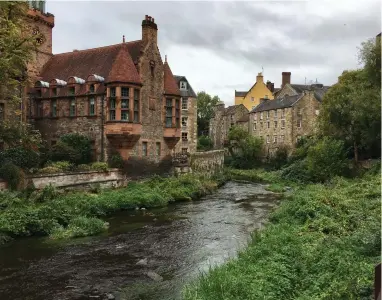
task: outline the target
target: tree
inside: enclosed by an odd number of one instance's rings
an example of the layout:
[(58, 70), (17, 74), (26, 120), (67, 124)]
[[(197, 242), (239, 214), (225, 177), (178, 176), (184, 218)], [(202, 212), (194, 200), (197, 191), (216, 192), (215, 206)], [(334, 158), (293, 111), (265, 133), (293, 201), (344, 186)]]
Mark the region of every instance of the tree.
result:
[(371, 84), (377, 88), (381, 89), (381, 38), (380, 36), (375, 39), (377, 40), (370, 39), (362, 43), (362, 46), (359, 50), (359, 59), (363, 66), (369, 80)]
[(213, 116), (213, 109), (216, 104), (220, 101), (219, 97), (215, 95), (215, 96), (211, 97), (210, 95), (203, 91), (197, 93), (197, 108), (198, 112), (197, 121), (198, 131), (198, 135), (202, 135), (207, 133), (209, 130), (209, 124), (210, 120)]

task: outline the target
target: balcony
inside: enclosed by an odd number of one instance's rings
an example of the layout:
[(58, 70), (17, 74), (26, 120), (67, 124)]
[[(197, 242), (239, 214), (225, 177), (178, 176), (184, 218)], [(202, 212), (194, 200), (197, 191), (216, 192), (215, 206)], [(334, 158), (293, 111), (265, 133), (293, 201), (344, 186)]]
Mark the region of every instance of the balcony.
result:
[(120, 144), (125, 142), (131, 144), (131, 146), (135, 144), (139, 139), (142, 133), (142, 125), (139, 123), (133, 123), (121, 121), (108, 121), (105, 125), (105, 133), (107, 137), (111, 143), (116, 143)]

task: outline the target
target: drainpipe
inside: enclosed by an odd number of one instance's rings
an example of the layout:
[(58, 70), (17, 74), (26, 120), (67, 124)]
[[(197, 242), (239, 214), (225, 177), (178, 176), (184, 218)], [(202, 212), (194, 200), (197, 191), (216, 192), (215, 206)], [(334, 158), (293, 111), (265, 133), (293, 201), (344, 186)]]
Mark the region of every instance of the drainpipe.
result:
[(105, 95), (103, 95), (102, 98), (101, 103), (102, 101), (101, 110), (101, 161), (104, 162), (104, 129), (104, 109)]

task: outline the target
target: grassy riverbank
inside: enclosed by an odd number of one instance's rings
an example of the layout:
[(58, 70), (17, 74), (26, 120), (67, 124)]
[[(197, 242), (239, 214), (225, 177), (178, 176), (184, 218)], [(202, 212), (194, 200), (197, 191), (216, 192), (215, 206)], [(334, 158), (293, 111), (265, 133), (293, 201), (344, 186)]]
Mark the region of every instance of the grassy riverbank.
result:
[(91, 193), (83, 192), (74, 192), (62, 194), (50, 187), (45, 188), (42, 192), (29, 194), (23, 193), (0, 192), (0, 243), (7, 241), (9, 237), (37, 235), (49, 235), (53, 238), (60, 238), (93, 235), (105, 230), (108, 224), (98, 218), (116, 211), (145, 207), (145, 208), (166, 206), (170, 202), (193, 199), (209, 193), (217, 188), (219, 181), (210, 179), (205, 179), (192, 175), (178, 177), (162, 178), (158, 177), (141, 183), (132, 182), (125, 188), (105, 190)]
[[(375, 264), (380, 260), (381, 225), (380, 220), (380, 174), (354, 179), (335, 178), (330, 184), (316, 184), (293, 186), (293, 195), (284, 200), (278, 209), (271, 215), (270, 222), (264, 230), (254, 233), (252, 240), (246, 249), (240, 253), (238, 257), (200, 277), (198, 281), (184, 290), (184, 300), (245, 299), (371, 299)], [(229, 174), (234, 178), (260, 180), (271, 179), (280, 186), (286, 185), (275, 172), (230, 170)]]

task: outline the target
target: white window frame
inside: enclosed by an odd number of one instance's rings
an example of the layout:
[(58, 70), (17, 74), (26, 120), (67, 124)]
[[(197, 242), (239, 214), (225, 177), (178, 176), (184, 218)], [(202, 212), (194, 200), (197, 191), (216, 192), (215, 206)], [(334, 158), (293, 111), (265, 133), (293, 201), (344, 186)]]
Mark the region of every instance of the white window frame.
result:
[(263, 112), (260, 112), (260, 120), (263, 120)]
[(268, 113), (266, 115), (266, 119), (269, 119), (270, 114), (268, 110), (266, 113)]
[(274, 135), (273, 143), (277, 143), (277, 135)]
[(302, 126), (302, 119), (298, 119), (297, 128), (301, 128)]
[(181, 101), (182, 110), (188, 110), (188, 98), (186, 97), (187, 98), (182, 98)]
[(255, 122), (257, 119), (257, 114), (255, 112), (253, 115), (254, 117)]
[[(181, 119), (182, 127), (187, 127), (188, 125), (188, 117), (186, 117), (182, 116)], [(184, 121), (185, 119), (185, 123), (184, 125)]]
[(253, 124), (253, 129), (255, 132), (257, 124), (255, 121)]
[(285, 129), (285, 120), (281, 120), (281, 129)]
[(266, 137), (266, 143), (269, 144), (270, 142), (270, 137), (268, 134)]
[(187, 90), (187, 82), (183, 81), (180, 81), (180, 90)]

